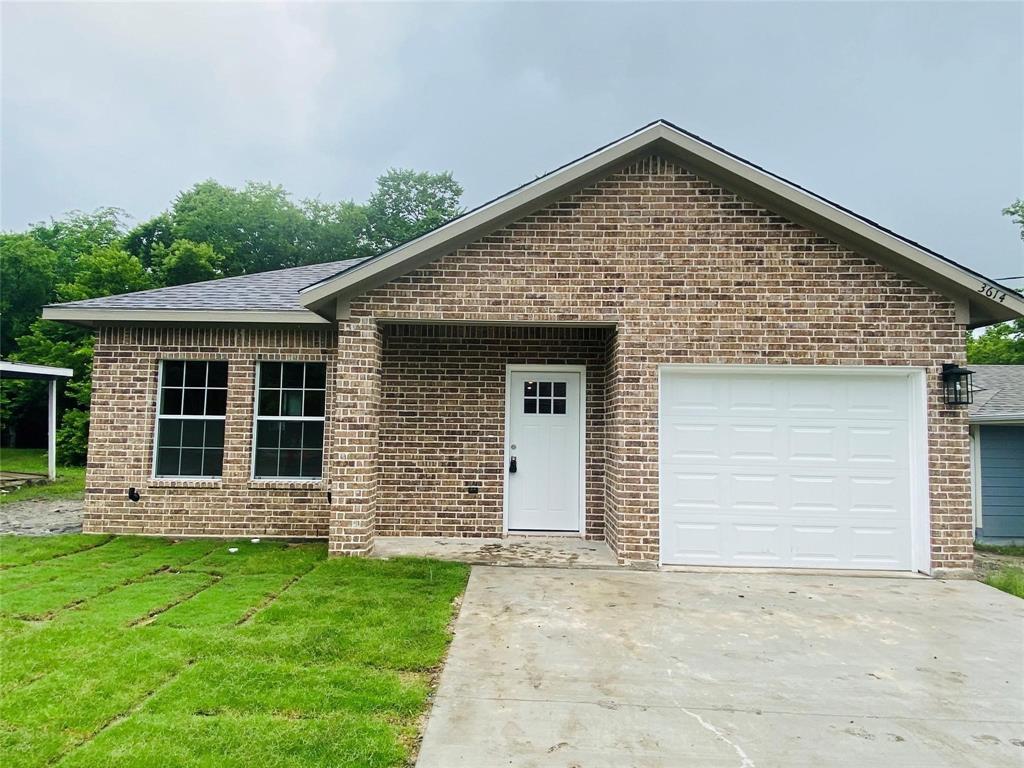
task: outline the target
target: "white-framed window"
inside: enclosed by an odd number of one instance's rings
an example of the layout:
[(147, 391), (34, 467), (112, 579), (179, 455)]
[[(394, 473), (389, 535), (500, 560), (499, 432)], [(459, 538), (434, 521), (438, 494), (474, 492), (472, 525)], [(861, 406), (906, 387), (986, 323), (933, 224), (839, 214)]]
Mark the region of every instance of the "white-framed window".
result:
[(160, 364), (154, 467), (154, 477), (203, 478), (220, 478), (223, 470), (224, 435), (227, 393), (227, 361), (163, 360)]
[(322, 475), (326, 389), (326, 363), (312, 362), (265, 362), (258, 363), (255, 412), (255, 433), (253, 463), (253, 479), (272, 479), (279, 478), (303, 480), (319, 479)]

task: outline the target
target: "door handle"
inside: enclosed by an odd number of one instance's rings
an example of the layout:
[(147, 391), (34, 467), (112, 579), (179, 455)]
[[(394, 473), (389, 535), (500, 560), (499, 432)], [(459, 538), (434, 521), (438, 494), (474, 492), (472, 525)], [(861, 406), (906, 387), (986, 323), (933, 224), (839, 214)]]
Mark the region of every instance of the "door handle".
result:
[(510, 457), (509, 472), (511, 474), (515, 474), (517, 471), (517, 460), (515, 456)]

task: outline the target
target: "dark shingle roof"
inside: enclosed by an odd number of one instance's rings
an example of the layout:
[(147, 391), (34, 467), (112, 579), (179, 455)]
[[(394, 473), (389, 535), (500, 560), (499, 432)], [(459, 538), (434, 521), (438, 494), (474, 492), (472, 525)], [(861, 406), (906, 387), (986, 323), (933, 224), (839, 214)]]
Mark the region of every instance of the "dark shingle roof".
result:
[(1021, 417), (1024, 413), (1024, 365), (980, 365), (968, 364), (968, 368), (974, 371), (974, 401), (969, 408), (969, 418), (991, 419)]
[(65, 303), (60, 308), (143, 310), (249, 310), (257, 311), (306, 310), (298, 301), (298, 290), (358, 263), (360, 258), (316, 264), (131, 293)]

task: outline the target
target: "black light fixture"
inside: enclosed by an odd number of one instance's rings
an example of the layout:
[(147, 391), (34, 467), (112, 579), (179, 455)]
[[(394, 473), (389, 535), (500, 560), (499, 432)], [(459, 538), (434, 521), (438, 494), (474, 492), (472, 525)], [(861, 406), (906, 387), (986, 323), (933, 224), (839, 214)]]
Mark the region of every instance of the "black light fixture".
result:
[(973, 385), (972, 381), (973, 371), (962, 367), (954, 363), (945, 363), (942, 368), (944, 402), (948, 405), (968, 405), (973, 402)]

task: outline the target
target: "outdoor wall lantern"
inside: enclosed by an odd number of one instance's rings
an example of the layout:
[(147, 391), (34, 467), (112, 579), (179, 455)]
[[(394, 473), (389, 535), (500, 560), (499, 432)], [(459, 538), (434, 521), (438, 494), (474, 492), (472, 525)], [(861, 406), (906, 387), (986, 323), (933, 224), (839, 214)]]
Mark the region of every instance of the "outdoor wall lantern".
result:
[(962, 367), (954, 363), (945, 363), (942, 368), (944, 400), (947, 405), (968, 405), (973, 402), (973, 388), (972, 381), (973, 371)]

